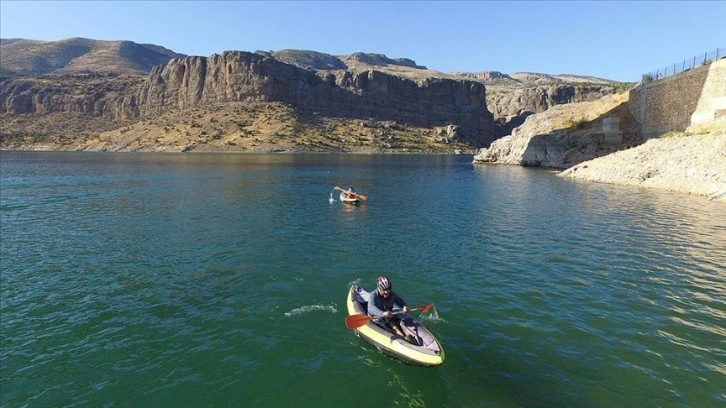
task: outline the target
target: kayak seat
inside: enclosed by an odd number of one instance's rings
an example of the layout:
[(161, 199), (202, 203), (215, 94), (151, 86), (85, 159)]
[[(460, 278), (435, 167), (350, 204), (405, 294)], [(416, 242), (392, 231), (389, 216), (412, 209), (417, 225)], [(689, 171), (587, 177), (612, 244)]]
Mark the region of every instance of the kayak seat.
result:
[(353, 299), (360, 305), (363, 311), (363, 314), (368, 315), (368, 303), (369, 293), (359, 287), (355, 286), (352, 292)]

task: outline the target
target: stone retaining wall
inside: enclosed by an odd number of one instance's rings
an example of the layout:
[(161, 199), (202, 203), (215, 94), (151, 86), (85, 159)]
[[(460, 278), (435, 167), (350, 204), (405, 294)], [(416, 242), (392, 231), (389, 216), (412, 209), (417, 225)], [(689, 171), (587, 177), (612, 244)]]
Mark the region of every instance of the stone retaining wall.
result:
[(670, 77), (639, 85), (629, 92), (629, 108), (639, 127), (639, 132), (644, 139), (655, 137), (670, 131), (684, 131), (689, 125), (715, 119), (726, 110), (726, 59), (722, 58), (714, 62)]

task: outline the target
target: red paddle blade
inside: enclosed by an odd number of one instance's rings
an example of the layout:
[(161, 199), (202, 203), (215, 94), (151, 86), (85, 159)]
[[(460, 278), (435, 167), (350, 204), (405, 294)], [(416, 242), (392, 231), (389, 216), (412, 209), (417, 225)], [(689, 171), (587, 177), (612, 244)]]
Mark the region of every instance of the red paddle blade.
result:
[(359, 314), (357, 315), (353, 315), (346, 317), (345, 322), (347, 329), (355, 329), (360, 327), (364, 325), (374, 318), (364, 315)]
[(416, 310), (420, 311), (424, 313), (428, 312), (428, 311), (432, 308), (433, 304), (429, 304), (417, 308)]

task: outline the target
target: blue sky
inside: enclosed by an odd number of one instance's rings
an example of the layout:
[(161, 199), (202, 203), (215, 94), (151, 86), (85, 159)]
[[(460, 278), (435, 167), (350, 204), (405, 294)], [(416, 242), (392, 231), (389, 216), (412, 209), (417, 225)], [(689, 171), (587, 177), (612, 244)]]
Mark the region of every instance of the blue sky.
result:
[(726, 2), (634, 1), (537, 1), (488, 2), (484, 1), (211, 1), (27, 1), (1, 0), (0, 5), (0, 37), (52, 40), (80, 37), (104, 40), (124, 40), (159, 45), (179, 53), (204, 56), (229, 50), (255, 51), (260, 50), (306, 49), (336, 55), (364, 52), (384, 54), (391, 58), (410, 58), (420, 65), (443, 72), (461, 71), (465, 72), (498, 71), (505, 73), (528, 72), (587, 75), (619, 81), (638, 82), (644, 73), (715, 50), (726, 46)]

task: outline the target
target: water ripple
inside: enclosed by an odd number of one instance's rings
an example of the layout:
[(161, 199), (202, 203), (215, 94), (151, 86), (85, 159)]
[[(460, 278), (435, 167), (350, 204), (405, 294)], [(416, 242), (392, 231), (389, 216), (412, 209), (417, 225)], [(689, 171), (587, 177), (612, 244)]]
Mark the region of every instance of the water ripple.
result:
[[(55, 161), (38, 160), (46, 155), (19, 155), (15, 162), (3, 151), (0, 208), (0, 321), (3, 337), (0, 406), (191, 405), (313, 405), (336, 406), (350, 403), (351, 390), (373, 397), (371, 404), (446, 406), (636, 406), (697, 407), (722, 405), (726, 331), (726, 209), (719, 203), (639, 189), (570, 182), (540, 171), (498, 166), (475, 168), (452, 157), (358, 157), (354, 159), (263, 156), (51, 155)], [(416, 369), (385, 358), (344, 327), (344, 296), (352, 282), (371, 287), (379, 274), (387, 274), (410, 305), (436, 304), (436, 314), (421, 315), (421, 321), (441, 339), (448, 358), (442, 368)], [(329, 190), (346, 179), (369, 194), (369, 202), (357, 208), (327, 201)], [(372, 368), (384, 375), (359, 379)], [(279, 197), (296, 197), (294, 204)]]

